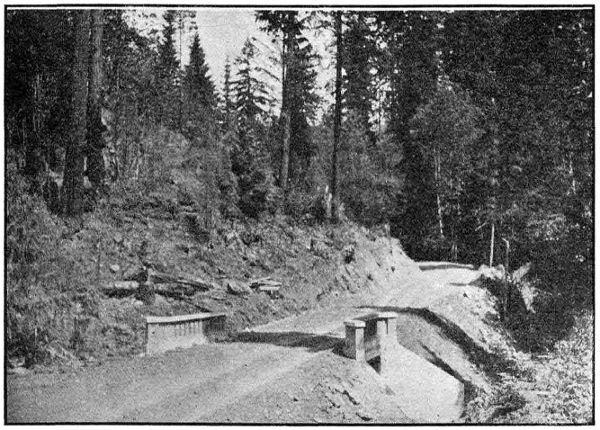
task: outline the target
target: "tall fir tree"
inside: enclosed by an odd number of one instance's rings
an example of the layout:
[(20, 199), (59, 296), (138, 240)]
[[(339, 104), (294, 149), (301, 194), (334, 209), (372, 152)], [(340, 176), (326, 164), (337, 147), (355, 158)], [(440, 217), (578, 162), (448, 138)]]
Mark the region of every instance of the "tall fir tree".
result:
[(344, 44), (346, 48), (343, 58), (343, 67), (345, 72), (344, 81), (345, 92), (344, 93), (345, 105), (348, 110), (354, 112), (355, 116), (360, 121), (360, 125), (373, 144), (376, 136), (371, 130), (370, 118), (372, 114), (375, 91), (372, 71), (374, 67), (373, 60), (376, 50), (376, 42), (369, 21), (371, 13), (360, 11), (347, 14), (347, 29), (344, 35)]
[(236, 78), (231, 83), (231, 90), (234, 97), (234, 106), (240, 121), (249, 123), (260, 120), (260, 116), (266, 112), (266, 107), (269, 102), (269, 92), (265, 83), (257, 75), (261, 68), (256, 63), (257, 48), (249, 38), (245, 42), (240, 56), (236, 58), (234, 63), (237, 68)]
[(66, 152), (65, 163), (63, 196), (64, 214), (71, 216), (77, 216), (83, 213), (84, 163), (84, 149), (86, 145), (88, 89), (88, 74), (90, 23), (90, 10), (82, 10), (75, 13), (75, 41), (72, 74), (72, 82), (73, 90), (71, 122), (72, 126), (72, 135)]
[(282, 38), (282, 103), (280, 119), (280, 124), (282, 147), (280, 177), (280, 184), (285, 191), (289, 179), (300, 180), (307, 171), (310, 160), (316, 149), (310, 134), (309, 120), (313, 119), (319, 98), (315, 92), (317, 75), (314, 65), (318, 58), (310, 42), (303, 33), (307, 28), (312, 17), (311, 14), (301, 14), (297, 11), (274, 11), (257, 12), (257, 19), (262, 25), (263, 30)]
[(108, 174), (112, 180), (130, 176), (135, 165), (138, 149), (136, 144), (142, 131), (149, 123), (153, 124), (160, 123), (163, 100), (159, 95), (158, 64), (158, 52), (153, 47), (150, 39), (141, 35), (127, 24), (123, 10), (104, 10), (105, 22), (102, 42), (104, 62), (105, 107), (112, 112), (111, 130), (112, 138), (107, 141), (111, 148)]
[(418, 144), (411, 136), (410, 121), (421, 104), (425, 103), (435, 90), (439, 69), (439, 60), (436, 55), (438, 40), (437, 40), (439, 16), (435, 14), (411, 11), (412, 12), (379, 12), (375, 14), (375, 22), (378, 28), (379, 37), (384, 41), (380, 62), (381, 70), (388, 75), (390, 90), (390, 98), (389, 102), (390, 120), (389, 128), (397, 146), (402, 152), (402, 161), (399, 167), (404, 180), (403, 197), (399, 203), (402, 207), (398, 218), (393, 221), (409, 252), (413, 258), (420, 258), (426, 250), (423, 245), (424, 239), (430, 237), (436, 230), (436, 204), (433, 175), (427, 167), (424, 155)]
[(102, 38), (104, 23), (104, 11), (99, 9), (95, 9), (91, 11), (91, 23), (89, 74), (88, 117), (88, 122), (87, 126), (88, 130), (86, 155), (87, 159), (87, 175), (91, 183), (98, 192), (101, 188), (104, 181), (105, 173), (104, 161), (102, 151), (105, 146), (103, 135), (104, 128), (101, 118), (101, 108), (100, 91), (102, 87), (102, 71), (103, 67), (102, 44)]
[(228, 56), (226, 58), (224, 70), (223, 97), (223, 103), (222, 107), (225, 118), (226, 127), (230, 123), (232, 115), (235, 109), (234, 104), (234, 99), (232, 85), (231, 68), (231, 64)]
[(177, 57), (174, 42), (174, 36), (176, 29), (176, 11), (172, 10), (167, 10), (163, 16), (165, 23), (162, 33), (163, 40), (158, 49), (158, 60), (156, 74), (156, 84), (157, 98), (159, 109), (159, 118), (160, 122), (172, 127), (178, 126), (178, 98), (179, 100), (178, 87), (179, 69), (180, 63)]
[(235, 111), (236, 121), (235, 128), (237, 132), (231, 150), (231, 164), (233, 173), (237, 176), (240, 198), (238, 205), (243, 212), (250, 216), (256, 216), (265, 210), (270, 209), (274, 198), (274, 177), (269, 166), (264, 144), (266, 111), (271, 102), (270, 92), (261, 77), (262, 68), (257, 64), (257, 49), (250, 39), (246, 39), (241, 54), (234, 62), (237, 69), (235, 78), (231, 83), (231, 89)]
[(191, 127), (199, 125), (203, 120), (207, 120), (212, 115), (216, 105), (215, 85), (209, 75), (209, 69), (206, 63), (204, 52), (200, 44), (199, 34), (195, 34), (190, 50), (190, 63), (187, 65), (184, 79), (185, 97), (185, 110), (184, 119), (188, 122), (192, 122)]

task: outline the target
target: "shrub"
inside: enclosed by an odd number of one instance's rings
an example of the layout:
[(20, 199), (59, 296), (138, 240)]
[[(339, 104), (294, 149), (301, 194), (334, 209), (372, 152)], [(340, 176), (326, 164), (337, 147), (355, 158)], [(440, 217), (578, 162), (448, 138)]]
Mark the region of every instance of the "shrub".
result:
[(285, 209), (286, 214), (289, 215), (295, 219), (299, 219), (307, 215), (316, 220), (322, 221), (324, 218), (324, 214), (322, 210), (319, 210), (320, 196), (300, 189), (291, 188), (286, 196)]
[(526, 230), (526, 240), (529, 244), (530, 255), (533, 262), (533, 276), (539, 279), (540, 287), (562, 297), (568, 306), (574, 308), (589, 308), (593, 301), (593, 262), (593, 241), (589, 232), (584, 225), (569, 223), (565, 216), (540, 213), (531, 217)]
[(241, 123), (236, 133), (229, 133), (225, 142), (226, 147), (231, 148), (231, 170), (236, 175), (239, 195), (239, 208), (246, 216), (257, 217), (264, 212), (274, 213), (277, 208), (281, 197), (280, 192), (275, 183), (275, 177), (270, 165), (268, 156), (264, 153), (264, 146), (257, 136), (251, 125)]
[(165, 129), (158, 129), (153, 133), (148, 133), (141, 144), (145, 149), (143, 160), (140, 164), (139, 175), (118, 181), (111, 190), (111, 199), (123, 199), (122, 207), (129, 210), (138, 207), (159, 209), (168, 217), (175, 216), (180, 205), (187, 206), (199, 215), (201, 224), (207, 228), (212, 228), (220, 213), (229, 216), (236, 215), (239, 211), (237, 207), (238, 199), (238, 187), (237, 178), (232, 174), (227, 135), (219, 141), (213, 134), (196, 138), (190, 142), (183, 136)]
[(253, 166), (251, 171), (238, 177), (240, 192), (239, 206), (242, 212), (248, 216), (257, 218), (262, 212), (275, 213), (280, 199), (280, 192), (275, 183), (275, 179), (272, 170), (265, 165)]
[(97, 310), (97, 295), (86, 283), (81, 256), (64, 248), (62, 237), (68, 230), (62, 221), (49, 213), (43, 200), (26, 192), (27, 186), (25, 179), (16, 172), (8, 170), (7, 177), (11, 179), (6, 188), (6, 246), (5, 250), (6, 264), (6, 346), (8, 354), (26, 357), (26, 365), (47, 360), (57, 354), (55, 350), (68, 348), (74, 320), (78, 315), (94, 315)]

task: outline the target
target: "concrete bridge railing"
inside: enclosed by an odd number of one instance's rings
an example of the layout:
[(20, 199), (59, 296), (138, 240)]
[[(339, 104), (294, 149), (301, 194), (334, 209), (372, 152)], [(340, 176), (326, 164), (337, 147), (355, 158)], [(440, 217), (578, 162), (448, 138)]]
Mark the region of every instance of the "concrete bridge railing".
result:
[(195, 314), (174, 316), (146, 316), (146, 354), (149, 355), (161, 353), (170, 350), (178, 348), (187, 348), (199, 344), (207, 343), (210, 338), (224, 329), (225, 318), (225, 314), (215, 313), (199, 313)]
[(347, 357), (352, 358), (358, 361), (369, 361), (380, 358), (380, 373), (383, 373), (385, 366), (384, 351), (386, 347), (396, 342), (396, 326), (397, 314), (390, 312), (379, 312), (362, 316), (345, 322), (346, 335), (344, 349), (344, 353)]

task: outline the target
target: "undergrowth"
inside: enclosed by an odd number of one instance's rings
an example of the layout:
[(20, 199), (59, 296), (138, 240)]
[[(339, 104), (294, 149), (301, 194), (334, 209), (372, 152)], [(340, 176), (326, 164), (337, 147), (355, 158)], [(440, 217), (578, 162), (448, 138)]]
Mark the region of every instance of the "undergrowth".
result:
[(43, 200), (27, 192), (27, 181), (8, 165), (7, 175), (11, 178), (11, 186), (6, 189), (6, 242), (5, 247), (6, 269), (6, 348), (9, 355), (24, 357), (26, 365), (47, 361), (58, 357), (67, 358), (71, 355), (68, 351), (72, 338), (75, 320), (82, 315), (93, 315), (97, 313), (98, 295), (86, 281), (90, 276), (78, 252), (68, 246), (69, 238), (76, 233), (77, 226), (66, 224), (60, 219), (49, 213)]
[(526, 357), (520, 353), (518, 362), (520, 367), (526, 368), (528, 372), (511, 372), (499, 374), (500, 379), (490, 392), (479, 391), (475, 393), (465, 407), (464, 421), (468, 423), (525, 424), (593, 424), (593, 315), (589, 312), (584, 312), (574, 317), (572, 326), (567, 335), (547, 349), (547, 353)]

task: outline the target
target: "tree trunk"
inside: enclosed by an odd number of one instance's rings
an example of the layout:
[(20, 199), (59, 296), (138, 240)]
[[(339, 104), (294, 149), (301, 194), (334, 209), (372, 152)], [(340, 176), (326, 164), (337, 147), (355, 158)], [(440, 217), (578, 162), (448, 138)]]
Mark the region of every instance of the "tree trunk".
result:
[(27, 112), (23, 121), (23, 140), (25, 147), (25, 172), (29, 177), (31, 181), (31, 191), (35, 193), (40, 193), (42, 186), (42, 179), (40, 175), (45, 169), (45, 159), (40, 140), (40, 130), (39, 123), (40, 113), (41, 76), (38, 72), (31, 78), (29, 76), (28, 81), (27, 95), (28, 94)]
[(283, 132), (282, 145), (282, 156), (280, 174), (280, 186), (282, 189), (285, 197), (287, 194), (288, 172), (289, 171), (290, 133), (290, 116), (288, 111), (282, 113)]
[(286, 34), (283, 41), (282, 70), (283, 77), (282, 84), (282, 98), (281, 123), (283, 128), (282, 139), (282, 155), (279, 178), (279, 184), (283, 191), (284, 197), (284, 202), (287, 195), (287, 187), (289, 168), (290, 142), (290, 133), (291, 121), (289, 109), (289, 89), (288, 76), (287, 72), (288, 68), (289, 54), (293, 51), (289, 48), (292, 42), (292, 37), (290, 34)]
[(574, 173), (573, 162), (573, 152), (569, 150), (568, 158), (569, 156), (568, 166), (569, 176), (571, 180), (570, 193), (575, 196), (577, 190), (575, 177)]
[(507, 275), (509, 272), (509, 266), (510, 260), (509, 262), (510, 250), (510, 243), (507, 239), (503, 239), (503, 240), (505, 243), (506, 248), (505, 253), (505, 274)]
[(102, 44), (103, 22), (103, 10), (91, 10), (91, 24), (89, 78), (88, 111), (88, 129), (87, 174), (90, 181), (97, 191), (102, 184), (105, 176), (105, 169), (102, 151), (105, 145), (102, 133), (104, 129), (101, 117), (100, 92), (102, 81)]
[(440, 156), (439, 152), (436, 151), (434, 158), (435, 169), (434, 174), (434, 178), (436, 190), (436, 195), (437, 211), (438, 221), (439, 235), (440, 239), (444, 239), (444, 234), (443, 215), (441, 202), (440, 191), (441, 162)]
[(489, 263), (489, 267), (493, 267), (494, 253), (494, 247), (495, 227), (495, 222), (492, 222), (491, 230), (490, 249)]
[(63, 209), (65, 214), (71, 216), (81, 215), (83, 207), (84, 151), (86, 140), (88, 80), (88, 62), (90, 27), (90, 10), (80, 10), (75, 13), (75, 29), (74, 60), (72, 72), (72, 87), (73, 91), (72, 100), (71, 137), (66, 151), (64, 179), (64, 198)]
[(440, 239), (444, 239), (444, 230), (442, 214), (441, 200), (439, 191), (436, 192), (437, 209), (438, 221), (439, 235)]
[(333, 137), (332, 165), (331, 182), (332, 204), (332, 216), (334, 222), (338, 222), (340, 218), (339, 179), (338, 174), (339, 162), (338, 158), (341, 122), (341, 109), (342, 99), (341, 95), (342, 75), (342, 52), (343, 48), (342, 43), (342, 17), (341, 12), (337, 11), (335, 17), (335, 27), (337, 51), (336, 56), (335, 100), (334, 122)]
[(451, 229), (451, 258), (453, 262), (457, 262), (458, 260), (458, 244), (456, 239), (456, 235), (454, 226), (452, 226)]
[[(183, 107), (184, 103), (183, 98), (184, 97), (183, 92), (183, 86), (181, 81), (178, 87), (178, 118), (177, 120), (179, 133), (182, 133), (183, 129)], [(183, 16), (179, 15), (179, 58), (181, 59), (183, 58), (182, 49), (182, 44), (183, 20)]]

